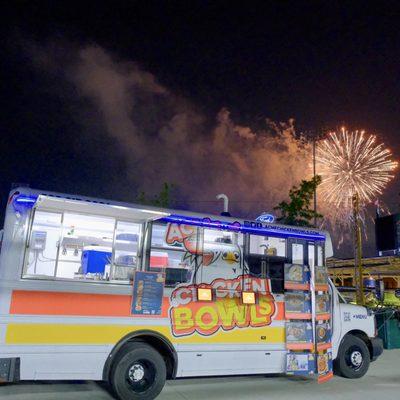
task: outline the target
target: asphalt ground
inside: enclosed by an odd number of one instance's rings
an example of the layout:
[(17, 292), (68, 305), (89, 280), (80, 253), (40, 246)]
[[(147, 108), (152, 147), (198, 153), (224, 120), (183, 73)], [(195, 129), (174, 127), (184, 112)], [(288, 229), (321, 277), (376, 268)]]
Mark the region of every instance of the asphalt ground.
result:
[[(336, 399), (367, 400), (371, 399), (386, 400), (392, 400), (400, 398), (400, 350), (387, 350), (376, 362), (372, 363), (368, 372), (363, 378), (356, 380), (350, 380), (338, 377), (334, 377), (331, 381), (321, 384), (310, 378), (278, 376), (251, 376), (178, 379), (174, 381), (168, 381), (157, 400), (221, 400), (225, 399), (256, 400), (260, 399), (283, 400), (304, 400), (309, 399), (322, 400)], [(90, 399), (109, 400), (113, 399), (105, 384), (85, 381), (71, 382), (28, 381), (15, 384), (6, 384), (0, 385), (0, 400), (85, 400)]]

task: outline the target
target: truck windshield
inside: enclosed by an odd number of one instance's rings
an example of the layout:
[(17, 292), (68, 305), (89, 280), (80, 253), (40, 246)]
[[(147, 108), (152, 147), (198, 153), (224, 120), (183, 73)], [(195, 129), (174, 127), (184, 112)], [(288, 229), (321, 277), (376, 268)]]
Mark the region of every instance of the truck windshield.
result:
[(333, 295), (334, 290), (338, 295), (339, 303), (346, 304), (347, 304), (347, 302), (344, 297), (343, 297), (339, 291), (340, 290), (337, 290), (335, 286), (331, 280), (330, 278), (329, 281), (331, 287), (332, 295)]
[(340, 293), (339, 291), (338, 293), (339, 303), (347, 304), (345, 303), (347, 303), (345, 299), (344, 299)]

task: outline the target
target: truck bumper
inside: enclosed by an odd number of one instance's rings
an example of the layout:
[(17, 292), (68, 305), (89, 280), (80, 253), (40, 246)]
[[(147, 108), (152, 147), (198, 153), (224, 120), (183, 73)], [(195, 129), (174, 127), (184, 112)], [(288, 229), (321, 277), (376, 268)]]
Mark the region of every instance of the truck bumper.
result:
[(372, 350), (371, 357), (371, 361), (375, 361), (383, 352), (383, 342), (381, 338), (377, 337), (373, 338), (370, 338), (371, 346)]

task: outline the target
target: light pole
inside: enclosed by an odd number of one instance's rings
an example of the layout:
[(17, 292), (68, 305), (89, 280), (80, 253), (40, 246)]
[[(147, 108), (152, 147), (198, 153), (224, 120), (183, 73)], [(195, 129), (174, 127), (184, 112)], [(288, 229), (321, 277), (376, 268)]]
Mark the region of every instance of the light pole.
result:
[(314, 226), (316, 229), (317, 225), (317, 189), (315, 184), (316, 174), (316, 139), (314, 135), (313, 140), (313, 167), (314, 187)]
[(362, 256), (361, 227), (359, 211), (360, 211), (359, 202), (359, 194), (355, 193), (352, 198), (353, 212), (354, 234), (354, 251), (355, 255), (354, 259), (355, 263), (355, 271), (354, 271), (356, 291), (356, 298), (357, 304), (361, 305), (365, 305), (365, 300), (363, 286), (363, 277)]

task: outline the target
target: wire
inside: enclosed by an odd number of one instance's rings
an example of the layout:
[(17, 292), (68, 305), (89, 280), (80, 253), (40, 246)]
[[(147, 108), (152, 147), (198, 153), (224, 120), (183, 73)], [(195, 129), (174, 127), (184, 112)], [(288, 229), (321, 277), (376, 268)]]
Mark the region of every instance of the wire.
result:
[[(183, 200), (173, 200), (170, 202), (175, 203), (195, 203), (193, 202), (200, 203), (218, 203), (219, 205), (220, 201), (218, 200), (197, 200), (191, 199), (193, 200), (187, 200), (181, 199)], [(271, 200), (229, 200), (230, 203), (267, 203)]]

